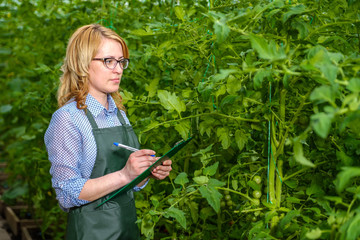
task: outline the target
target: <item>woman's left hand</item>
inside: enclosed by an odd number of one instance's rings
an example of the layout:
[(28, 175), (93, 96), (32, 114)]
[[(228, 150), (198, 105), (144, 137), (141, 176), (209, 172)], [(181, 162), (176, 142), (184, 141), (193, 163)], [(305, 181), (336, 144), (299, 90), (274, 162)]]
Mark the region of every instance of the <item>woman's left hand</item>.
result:
[(152, 172), (152, 177), (156, 179), (161, 180), (165, 179), (169, 174), (172, 169), (171, 165), (172, 163), (172, 161), (170, 160), (165, 160), (162, 164), (162, 165), (157, 166)]

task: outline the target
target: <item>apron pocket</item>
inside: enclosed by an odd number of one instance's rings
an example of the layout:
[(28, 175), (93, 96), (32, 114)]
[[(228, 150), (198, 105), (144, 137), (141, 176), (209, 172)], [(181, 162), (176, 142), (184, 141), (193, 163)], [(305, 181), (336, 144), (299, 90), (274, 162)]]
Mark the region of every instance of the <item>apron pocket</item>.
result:
[[(67, 234), (67, 239), (77, 239), (75, 240), (83, 239), (90, 240), (107, 239), (111, 240), (124, 239), (139, 239), (139, 231), (136, 222), (137, 219), (136, 214), (135, 203), (133, 199), (126, 204), (119, 205), (114, 202), (112, 203), (110, 208), (100, 209), (101, 210), (96, 209), (92, 211), (70, 212), (69, 214)], [(117, 205), (117, 208), (112, 206)]]

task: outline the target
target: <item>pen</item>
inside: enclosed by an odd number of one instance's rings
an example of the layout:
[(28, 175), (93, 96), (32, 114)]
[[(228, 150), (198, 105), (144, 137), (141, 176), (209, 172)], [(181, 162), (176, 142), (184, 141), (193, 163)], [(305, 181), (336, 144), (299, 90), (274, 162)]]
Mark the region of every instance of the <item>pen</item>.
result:
[[(118, 147), (120, 147), (134, 152), (140, 150), (126, 145), (115, 142), (113, 144)], [(155, 157), (155, 155), (150, 155), (153, 157)]]

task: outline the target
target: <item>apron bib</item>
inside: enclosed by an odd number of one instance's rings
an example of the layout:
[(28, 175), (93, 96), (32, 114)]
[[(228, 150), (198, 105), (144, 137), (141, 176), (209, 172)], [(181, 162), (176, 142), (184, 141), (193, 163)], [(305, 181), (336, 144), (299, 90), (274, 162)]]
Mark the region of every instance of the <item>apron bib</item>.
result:
[[(71, 208), (68, 217), (66, 236), (66, 240), (116, 240), (121, 239), (132, 240), (136, 240), (140, 239), (140, 233), (136, 223), (137, 218), (136, 213), (133, 191), (129, 189), (128, 193), (120, 194), (99, 207), (96, 208), (100, 203), (108, 199), (113, 193), (111, 193), (99, 199), (85, 205), (78, 207)], [(119, 110), (117, 111), (117, 115), (122, 126), (107, 128), (99, 128), (89, 110), (86, 110), (86, 115), (92, 126), (97, 148), (97, 154), (95, 163), (90, 178), (96, 178), (119, 170), (124, 167), (131, 152), (121, 148), (116, 147), (113, 143), (118, 142), (132, 147), (139, 148), (139, 142), (131, 126), (126, 124)]]

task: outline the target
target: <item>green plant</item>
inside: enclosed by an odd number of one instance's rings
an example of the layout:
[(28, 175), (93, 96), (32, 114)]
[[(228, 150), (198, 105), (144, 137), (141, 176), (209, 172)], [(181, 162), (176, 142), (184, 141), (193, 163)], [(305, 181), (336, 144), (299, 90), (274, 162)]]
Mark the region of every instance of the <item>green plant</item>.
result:
[(122, 78), (122, 94), (129, 118), (138, 134), (142, 146), (156, 150), (159, 155), (170, 149), (178, 140), (193, 136), (193, 142), (173, 159), (173, 171), (168, 180), (160, 182), (151, 181), (144, 190), (136, 194), (139, 223), (143, 235), (150, 239), (209, 239), (213, 238), (234, 239), (358, 239), (359, 206), (358, 187), (359, 179), (360, 131), (358, 125), (360, 114), (360, 78), (359, 73), (360, 31), (359, 0), (316, 1), (301, 0), (213, 1), (140, 1), (118, 2), (112, 1), (90, 2), (72, 1), (68, 3), (35, 1), (6, 1), (2, 6), (2, 48), (0, 53), (6, 57), (1, 67), (1, 84), (11, 90), (1, 95), (0, 117), (1, 145), (4, 150), (0, 155), (9, 162), (8, 170), (14, 179), (20, 176), (20, 185), (28, 189), (23, 195), (41, 217), (51, 219), (44, 229), (56, 227), (57, 219), (62, 224), (58, 232), (64, 232), (65, 216), (58, 207), (50, 184), (49, 167), (42, 139), (52, 112), (56, 109), (55, 93), (68, 36), (79, 26), (93, 22), (99, 22), (116, 30), (128, 42), (132, 62)]

